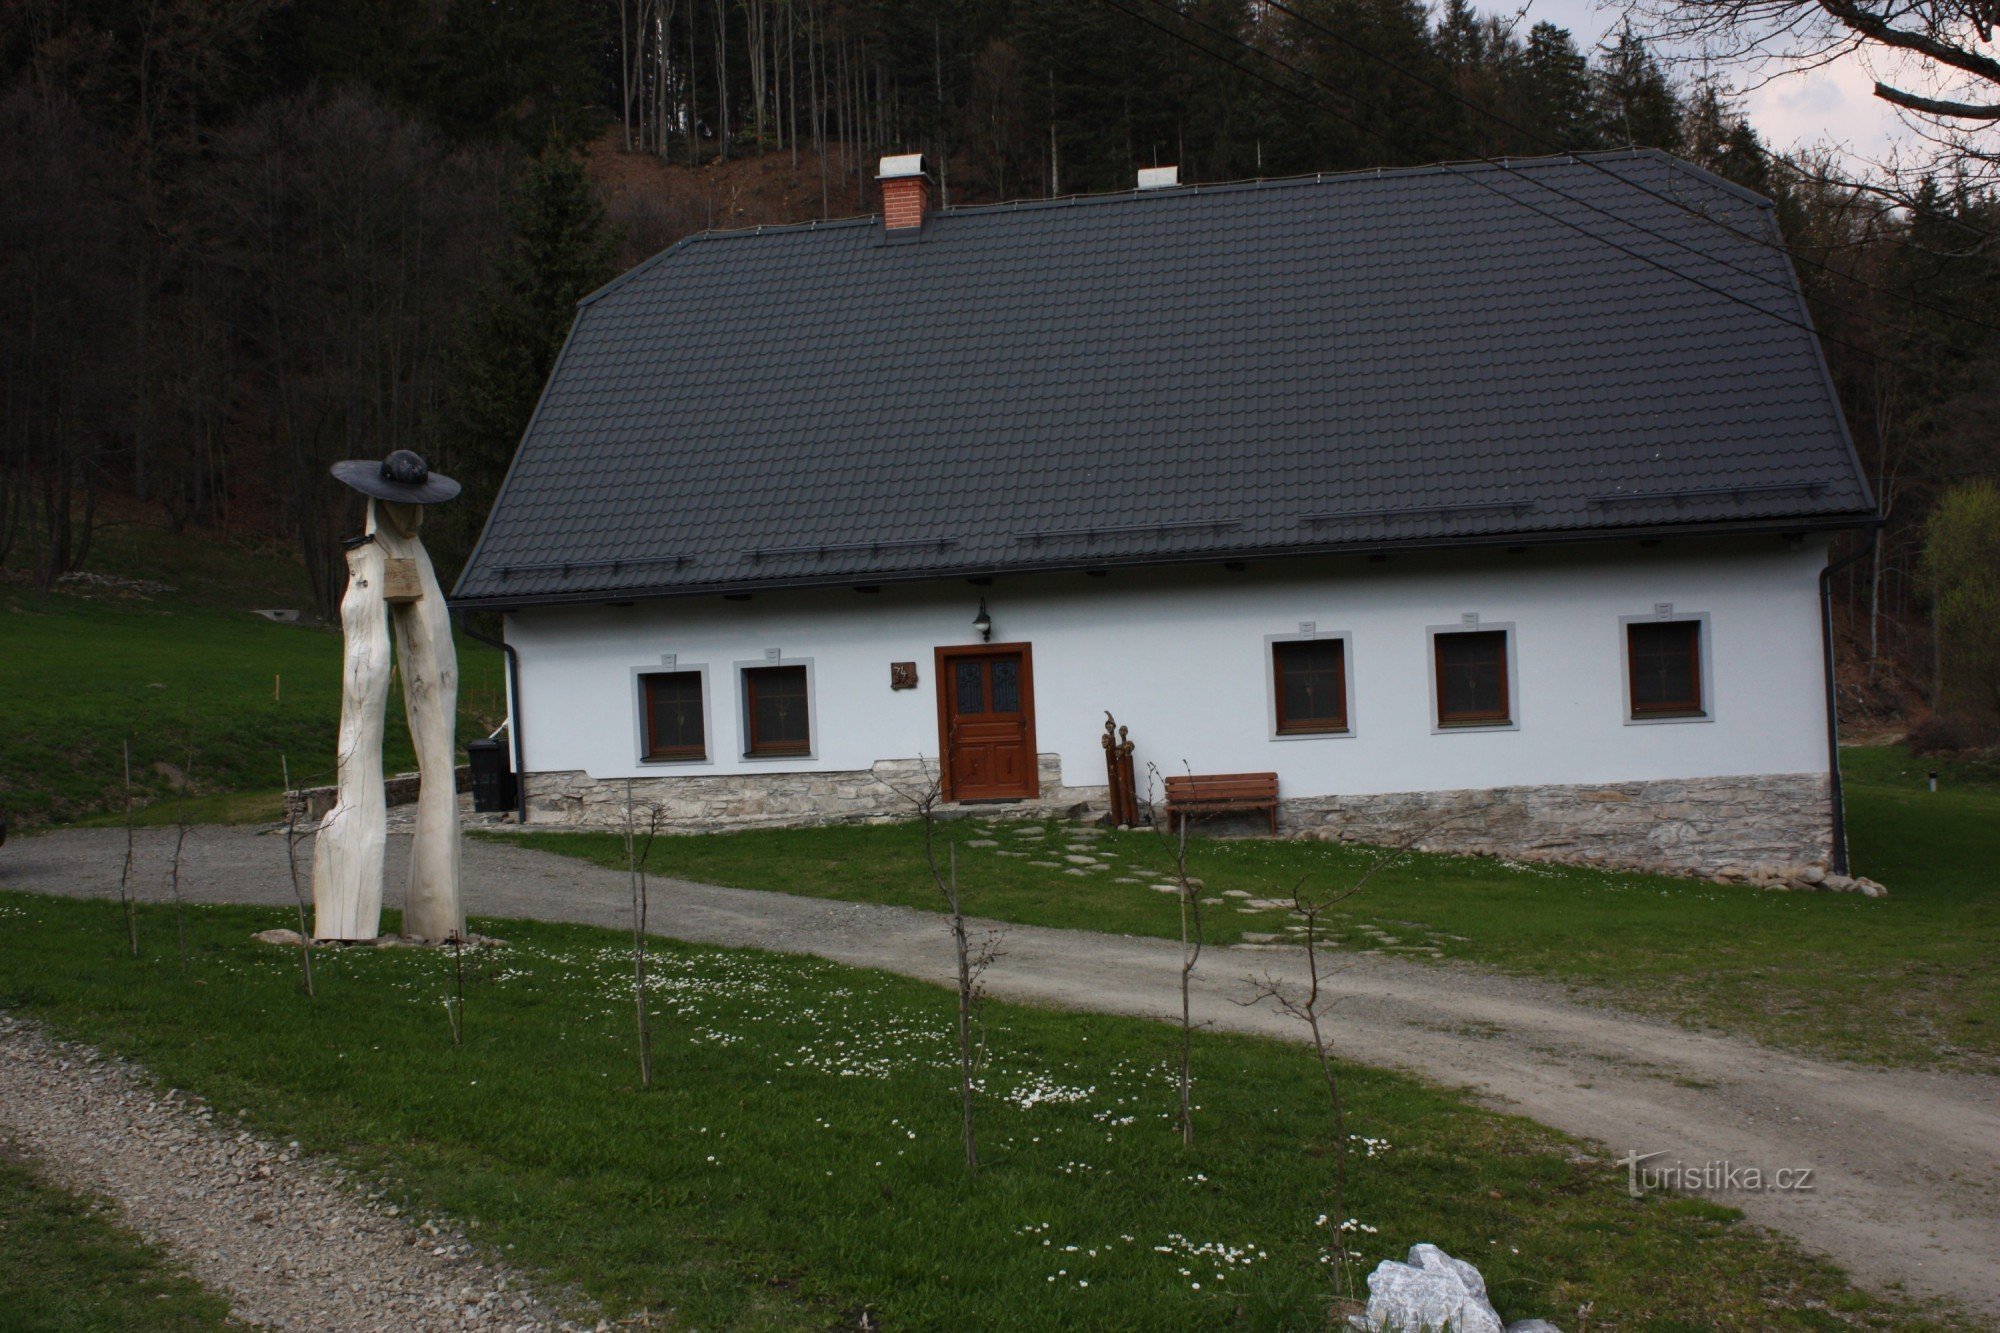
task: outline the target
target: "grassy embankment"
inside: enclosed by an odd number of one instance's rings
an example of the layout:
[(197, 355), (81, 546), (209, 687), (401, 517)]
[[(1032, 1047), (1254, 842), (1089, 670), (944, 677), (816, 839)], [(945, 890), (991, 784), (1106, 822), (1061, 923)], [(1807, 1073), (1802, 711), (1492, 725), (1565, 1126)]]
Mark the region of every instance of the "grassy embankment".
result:
[[(1674, 878), (1418, 854), (1390, 866), (1329, 918), (1340, 946), (1480, 964), (1565, 983), (1590, 997), (1834, 1056), (1898, 1065), (2000, 1070), (2000, 900), (1991, 869), (2000, 862), (2000, 774), (1989, 766), (1943, 764), (1939, 793), (1926, 791), (1924, 773), (1938, 764), (1882, 747), (1847, 752), (1853, 864), (1891, 887), (1891, 897), (1775, 893)], [(1179, 930), (1173, 898), (1152, 888), (1165, 879), (1166, 849), (1158, 835), (1108, 833), (1083, 839), (1057, 824), (1022, 827), (968, 821), (951, 823), (970, 911), (1008, 922), (1168, 936)], [(658, 873), (718, 884), (937, 910), (939, 903), (924, 870), (920, 825), (900, 824), (669, 837), (656, 842), (649, 866)], [(1352, 883), (1379, 854), (1329, 844), (1196, 838), (1189, 860), (1215, 903), (1207, 918), (1212, 942), (1285, 933), (1287, 913), (1247, 903), (1284, 897), (1302, 879), (1311, 893)], [(502, 836), (621, 868), (625, 851), (617, 835), (531, 831)], [(1070, 854), (1091, 856), (1107, 868), (1070, 875)]]
[[(295, 555), (136, 525), (103, 528), (94, 539), (91, 573), (166, 585), (171, 592), (77, 583), (40, 598), (19, 569), (0, 569), (0, 674), (6, 683), (5, 716), (0, 722), (0, 797), (18, 826), (79, 819), (117, 820), (123, 797), (121, 744), (130, 740), (142, 823), (173, 823), (179, 774), (188, 774), (187, 815), (196, 822), (244, 822), (281, 817), (282, 757), (299, 785), (331, 782), (339, 712), (341, 642), (337, 628), (280, 626), (251, 614), (252, 607), (303, 608), (304, 582)], [(504, 708), (501, 656), (475, 643), (461, 643), (461, 741), (484, 734)], [(401, 704), (391, 701), (385, 749), (390, 772), (415, 767)]]
[[(618, 1313), (643, 1308), (677, 1325), (742, 1328), (892, 1328), (1325, 1328), (1329, 1310), (1328, 1115), (1309, 1051), (1282, 1042), (1196, 1034), (1197, 1143), (1184, 1149), (1173, 1132), (1172, 1028), (1144, 1021), (989, 1005), (980, 1111), (982, 1169), (969, 1176), (959, 1155), (949, 992), (894, 976), (755, 952), (662, 945), (654, 964), (655, 1086), (637, 1087), (628, 938), (613, 930), (481, 921), (512, 944), (469, 964), (464, 1047), (453, 1049), (445, 1014), (452, 960), (431, 952), (358, 950), (319, 955), (317, 1004), (300, 994), (295, 955), (249, 941), (283, 911), (213, 908), (191, 910), (192, 968), (180, 975), (167, 908), (145, 909), (145, 957), (127, 959), (117, 904), (0, 894), (0, 1006), (131, 1057), (265, 1132), (350, 1160), (413, 1208), (459, 1218), (472, 1236), (558, 1290), (570, 1283)], [(1558, 1134), (1387, 1071), (1344, 1069), (1356, 1153), (1347, 1210), (1360, 1224), (1347, 1238), (1367, 1267), (1426, 1239), (1479, 1263), (1507, 1317), (1548, 1316), (1564, 1326), (1637, 1330), (1925, 1329), (1951, 1326), (1846, 1287), (1836, 1273), (1703, 1200), (1625, 1196), (1621, 1173)]]

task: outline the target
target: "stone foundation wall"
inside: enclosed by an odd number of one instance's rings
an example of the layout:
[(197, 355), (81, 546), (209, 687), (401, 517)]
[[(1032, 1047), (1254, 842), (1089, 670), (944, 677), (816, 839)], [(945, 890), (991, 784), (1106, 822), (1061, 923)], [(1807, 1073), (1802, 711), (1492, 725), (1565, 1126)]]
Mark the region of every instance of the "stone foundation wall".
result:
[(1831, 850), (1830, 788), (1826, 774), (1810, 773), (1618, 783), (1588, 786), (1561, 785), (1308, 798), (1281, 803), (1280, 827), (1296, 835), (1397, 846), (1429, 828), (1420, 848), (1708, 876), (1733, 870), (1740, 879), (1788, 868), (1827, 865)]
[[(1287, 799), (1280, 803), (1280, 831), (1287, 836), (1398, 845), (1428, 829), (1421, 849), (1710, 876), (1730, 870), (1742, 878), (1828, 863), (1831, 836), (1828, 780), (1822, 773), (1577, 785), (1557, 785)], [(876, 822), (909, 818), (936, 769), (913, 759), (880, 761), (865, 771), (650, 776), (631, 783), (634, 806), (662, 810), (662, 829), (678, 832)], [(527, 781), (530, 824), (622, 828), (626, 795), (623, 779), (601, 780), (575, 771), (530, 774)], [(989, 818), (1099, 818), (1106, 811), (1106, 788), (1063, 786), (1059, 755), (1039, 755), (1041, 795), (1033, 801), (965, 807)], [(1262, 831), (1263, 818), (1206, 821), (1196, 826), (1208, 832)]]
[[(742, 828), (881, 822), (914, 817), (914, 799), (926, 791), (936, 774), (936, 765), (909, 759), (879, 761), (867, 770), (717, 775), (675, 774), (633, 779), (630, 798), (640, 811), (658, 807), (666, 832), (703, 832)], [(527, 780), (529, 823), (581, 827), (623, 827), (627, 787), (622, 779), (598, 780), (581, 771), (532, 773)], [(1038, 755), (1040, 796), (1035, 800), (942, 809), (975, 809), (987, 817), (1028, 819), (1083, 817), (1103, 811), (1107, 788), (1063, 786), (1059, 755)]]

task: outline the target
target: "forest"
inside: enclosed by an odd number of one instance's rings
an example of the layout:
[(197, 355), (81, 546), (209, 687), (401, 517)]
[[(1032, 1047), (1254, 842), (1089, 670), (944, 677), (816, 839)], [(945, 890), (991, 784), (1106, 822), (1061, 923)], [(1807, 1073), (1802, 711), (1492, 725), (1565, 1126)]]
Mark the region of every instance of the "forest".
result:
[[(869, 213), (874, 160), (886, 151), (927, 153), (946, 205), (1129, 188), (1135, 166), (1173, 163), (1196, 182), (1640, 145), (1673, 152), (1773, 198), (1887, 524), (1881, 542), (1839, 582), (1848, 712), (1889, 715), (1961, 690), (1966, 711), (1990, 713), (2000, 696), (2000, 664), (1935, 632), (1939, 613), (1976, 620), (2000, 593), (1974, 589), (1967, 609), (1943, 594), (1942, 571), (1986, 558), (2000, 448), (1991, 426), (2000, 325), (1991, 249), (2000, 209), (1975, 175), (1948, 166), (1892, 182), (1860, 174), (1833, 153), (1772, 153), (1719, 82), (1680, 79), (1630, 25), (1590, 51), (1559, 27), (1407, 0), (33, 0), (13, 0), (0, 19), (0, 560), (44, 592), (89, 563), (93, 532), (116, 515), (281, 544), (303, 563), (318, 614), (338, 599), (338, 539), (355, 518), (327, 463), (413, 447), (468, 486), (435, 542), (447, 582), (468, 548), (582, 294), (690, 230)], [(1925, 553), (1951, 514), (1972, 515), (1958, 545)]]

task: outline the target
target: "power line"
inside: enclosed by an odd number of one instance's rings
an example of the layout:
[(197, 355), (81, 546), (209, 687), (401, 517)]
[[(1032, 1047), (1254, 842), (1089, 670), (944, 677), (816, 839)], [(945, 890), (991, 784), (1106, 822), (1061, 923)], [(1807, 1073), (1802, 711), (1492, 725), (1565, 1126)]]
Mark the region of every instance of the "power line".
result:
[[(1440, 164), (1450, 174), (1590, 239), (1777, 322), (1919, 376), (1928, 373), (1897, 358), (1815, 329), (1810, 323), (1789, 318), (1537, 206), (1471, 174)], [(1207, 48), (1185, 34), (1115, 0), (1101, 0), (1107, 6), (1232, 69), (1265, 84), (1393, 147), (1398, 147), (1384, 133), (1286, 84)], [(1543, 181), (1536, 181), (1504, 161), (1480, 157), (1478, 162), (1600, 213), (1604, 211)], [(1314, 75), (1216, 28), (1207, 29), (1284, 69), (1332, 91), (1340, 91)], [(1702, 253), (1629, 220), (1606, 214), (1624, 225), (1686, 250), (1709, 262), (1736, 269), (1726, 261)]]
[(1382, 65), (1400, 75), (1546, 147), (1623, 182), (1704, 222), (1719, 227), (1742, 239), (1763, 246), (1877, 294), (1903, 300), (1919, 308), (2000, 334), (2000, 326), (1935, 304), (1897, 293), (1853, 275), (1840, 273), (1828, 265), (1801, 254), (1783, 243), (1745, 231), (1638, 181), (1628, 180), (1600, 164), (1578, 157), (1559, 142), (1470, 99), (1450, 86), (1438, 83), (1279, 0), (1263, 0), (1269, 7), (1310, 27), (1340, 45)]

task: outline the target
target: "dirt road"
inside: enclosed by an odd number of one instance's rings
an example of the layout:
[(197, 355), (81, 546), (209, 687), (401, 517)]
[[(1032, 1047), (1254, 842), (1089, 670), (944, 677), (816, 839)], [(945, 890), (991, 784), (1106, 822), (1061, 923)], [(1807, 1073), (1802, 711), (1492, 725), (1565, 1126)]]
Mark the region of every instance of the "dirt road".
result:
[[(1427, 965), (1362, 953), (1345, 959), (1337, 977), (1341, 1053), (1360, 1062), (1401, 1068), (1606, 1146), (1609, 1157), (1660, 1152), (1649, 1162), (1813, 1172), (1810, 1191), (1706, 1191), (1842, 1264), (1865, 1285), (1949, 1298), (2000, 1322), (2000, 1080), (1861, 1067), (1778, 1052), (1750, 1041), (1682, 1030), (1657, 1021), (1575, 1002), (1558, 987), (1458, 966)], [(662, 936), (807, 954), (947, 983), (950, 954), (941, 918), (922, 912), (654, 879), (653, 921)], [(999, 924), (1006, 954), (989, 975), (990, 993), (1008, 1000), (1165, 1019), (1175, 1004), (1178, 948), (1168, 941)], [(467, 907), (475, 915), (627, 925), (626, 877), (568, 858), (475, 840), (465, 848)], [(246, 829), (200, 828), (189, 840), (182, 889), (194, 900), (290, 905), (282, 839)], [(0, 850), (0, 887), (75, 896), (116, 894), (122, 831), (49, 832)], [(1197, 1018), (1217, 1029), (1299, 1038), (1298, 1025), (1269, 1009), (1239, 1006), (1249, 975), (1300, 971), (1296, 950), (1211, 949), (1198, 973)], [(142, 833), (142, 882), (158, 892), (172, 833)], [(408, 843), (392, 838), (389, 898), (396, 901)]]

